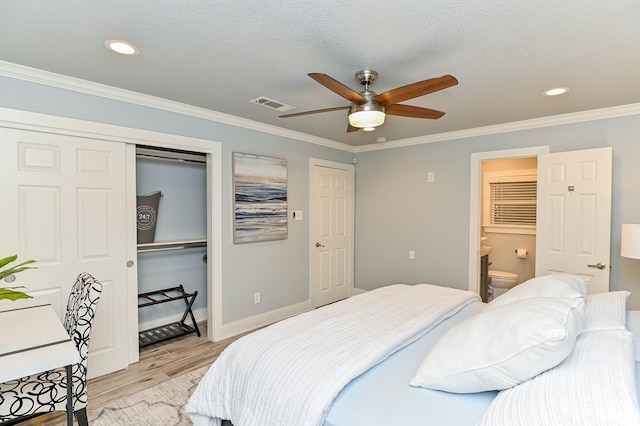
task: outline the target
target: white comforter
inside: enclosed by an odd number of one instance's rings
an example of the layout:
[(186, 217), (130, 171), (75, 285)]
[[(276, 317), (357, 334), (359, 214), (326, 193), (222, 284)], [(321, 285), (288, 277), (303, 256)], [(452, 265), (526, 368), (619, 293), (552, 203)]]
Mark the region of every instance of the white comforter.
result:
[(235, 426), (290, 426), (321, 425), (331, 402), (346, 384), (393, 353), (411, 342), (470, 303), (479, 301), (478, 296), (470, 292), (426, 284), (412, 286), (396, 284), (359, 295), (283, 321), (239, 339), (226, 349), (207, 372), (187, 404), (186, 409), (196, 426), (219, 426), (222, 419), (230, 419)]

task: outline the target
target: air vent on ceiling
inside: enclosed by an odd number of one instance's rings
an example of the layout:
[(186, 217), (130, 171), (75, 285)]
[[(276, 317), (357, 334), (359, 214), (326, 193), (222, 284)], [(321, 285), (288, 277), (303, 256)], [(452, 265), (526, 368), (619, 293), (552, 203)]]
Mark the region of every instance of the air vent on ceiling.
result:
[(252, 100), (250, 102), (266, 107), (276, 110), (281, 112), (288, 111), (295, 108), (294, 106), (287, 105), (269, 98), (262, 96)]

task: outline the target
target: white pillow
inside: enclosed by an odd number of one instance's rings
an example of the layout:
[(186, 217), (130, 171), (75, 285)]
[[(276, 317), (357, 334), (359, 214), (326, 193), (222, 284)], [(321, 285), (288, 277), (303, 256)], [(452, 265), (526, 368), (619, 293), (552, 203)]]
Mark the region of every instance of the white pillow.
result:
[(453, 327), (439, 339), (423, 361), (409, 385), (459, 393), (466, 393), (505, 389), (517, 385), (558, 364), (569, 355), (585, 323), (585, 302), (581, 297), (573, 298), (530, 298), (484, 310)]
[(581, 334), (572, 353), (559, 365), (517, 386), (500, 392), (485, 413), (479, 425), (486, 426), (573, 425), (640, 425), (640, 411), (637, 400), (632, 340), (630, 333), (623, 329), (586, 332)]
[(518, 285), (489, 303), (489, 307), (495, 307), (504, 305), (519, 300), (536, 297), (573, 298), (577, 297), (586, 298), (589, 280), (574, 275), (566, 274), (550, 274), (533, 278)]
[(586, 299), (586, 324), (583, 332), (591, 331), (614, 330), (626, 330), (626, 301), (631, 292), (625, 291), (615, 291), (613, 292), (607, 292), (592, 294), (588, 295)]

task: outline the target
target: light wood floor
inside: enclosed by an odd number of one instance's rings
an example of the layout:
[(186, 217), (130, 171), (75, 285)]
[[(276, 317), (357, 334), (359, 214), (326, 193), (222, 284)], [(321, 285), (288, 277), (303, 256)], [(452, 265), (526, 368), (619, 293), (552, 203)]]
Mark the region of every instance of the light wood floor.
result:
[[(207, 339), (206, 323), (200, 324), (201, 337), (192, 334), (140, 349), (140, 362), (130, 365), (128, 369), (120, 371), (90, 380), (88, 384), (89, 400), (89, 409), (97, 409), (121, 398), (128, 396), (169, 380), (177, 376), (202, 367), (210, 365), (229, 344), (240, 336), (238, 336), (214, 343)], [(26, 426), (53, 426), (66, 425), (66, 412), (47, 414), (20, 424)]]

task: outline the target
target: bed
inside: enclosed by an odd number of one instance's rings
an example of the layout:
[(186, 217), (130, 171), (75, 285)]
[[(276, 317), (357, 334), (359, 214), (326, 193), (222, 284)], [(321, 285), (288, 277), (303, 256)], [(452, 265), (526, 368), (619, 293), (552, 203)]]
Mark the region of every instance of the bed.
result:
[(212, 425), (316, 425), (337, 426), (382, 425), (456, 425), (601, 424), (640, 425), (638, 399), (640, 344), (632, 339), (632, 332), (640, 332), (640, 311), (625, 312), (627, 291), (586, 296), (587, 281), (568, 275), (552, 275), (529, 280), (487, 305), (471, 292), (426, 284), (387, 286), (277, 323), (244, 337), (229, 346), (207, 372), (185, 407), (195, 426)]

